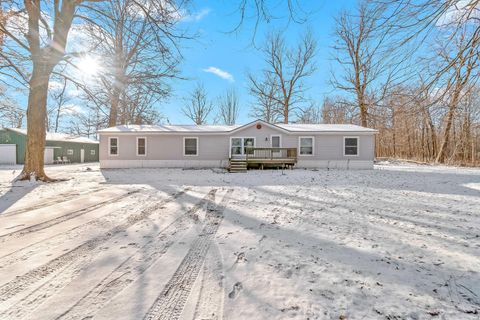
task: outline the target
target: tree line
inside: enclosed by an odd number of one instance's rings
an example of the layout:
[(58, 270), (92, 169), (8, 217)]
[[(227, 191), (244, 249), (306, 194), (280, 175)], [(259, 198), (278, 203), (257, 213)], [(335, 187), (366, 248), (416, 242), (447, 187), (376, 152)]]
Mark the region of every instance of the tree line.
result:
[[(248, 90), (254, 101), (250, 108), (250, 116), (271, 122), (332, 123), (353, 123), (378, 129), (376, 155), (380, 157), (397, 157), (444, 163), (479, 164), (479, 91), (478, 84), (480, 56), (480, 0), (418, 0), (412, 1), (378, 0), (363, 0), (353, 10), (341, 12), (336, 19), (332, 49), (330, 85), (335, 93), (318, 102), (308, 97), (307, 79), (317, 72), (318, 43), (309, 31), (298, 37), (296, 43), (287, 43), (281, 32), (271, 32), (258, 50), (264, 64), (262, 69), (248, 74)], [(0, 113), (14, 126), (19, 126), (26, 120), (28, 132), (26, 161), (21, 178), (49, 181), (43, 170), (43, 154), (46, 130), (58, 131), (61, 116), (67, 113), (74, 114), (68, 128), (78, 134), (92, 135), (100, 128), (125, 123), (155, 123), (162, 119), (155, 105), (170, 96), (172, 79), (182, 79), (178, 65), (182, 58), (181, 43), (195, 37), (179, 23), (189, 3), (184, 1), (84, 0), (46, 1), (36, 0), (1, 0), (0, 5)], [(210, 101), (204, 87), (200, 83), (185, 100), (181, 111), (195, 123), (203, 124), (215, 108), (215, 121), (234, 125), (238, 118), (240, 104), (233, 88), (214, 101)], [(238, 29), (247, 17), (253, 17), (255, 24), (275, 19), (271, 4), (265, 0), (238, 0)], [(101, 73), (93, 83), (74, 72), (79, 69), (78, 63), (92, 52), (101, 59)], [(284, 1), (289, 21), (304, 22), (310, 17), (295, 2)], [(26, 110), (18, 109), (8, 96), (5, 88), (25, 93), (28, 98)], [(87, 112), (77, 113), (68, 102), (79, 98), (86, 106)], [(71, 86), (78, 90), (78, 95), (73, 97), (65, 94)], [(69, 43), (73, 33), (76, 40)]]
[(480, 0), (463, 1), (451, 0), (446, 1), (424, 0), (410, 1), (372, 0), (359, 2), (354, 10), (341, 12), (336, 19), (332, 49), (332, 66), (330, 84), (336, 94), (325, 97), (320, 105), (305, 98), (303, 79), (315, 71), (315, 42), (307, 35), (302, 38), (297, 47), (287, 48), (279, 33), (270, 37), (263, 48), (265, 68), (260, 76), (250, 75), (250, 93), (258, 99), (252, 111), (255, 116), (271, 122), (332, 123), (351, 123), (377, 129), (379, 133), (376, 137), (376, 156), (409, 159), (425, 162), (448, 163), (466, 165), (478, 165), (480, 161), (480, 89), (478, 85), (480, 57)]

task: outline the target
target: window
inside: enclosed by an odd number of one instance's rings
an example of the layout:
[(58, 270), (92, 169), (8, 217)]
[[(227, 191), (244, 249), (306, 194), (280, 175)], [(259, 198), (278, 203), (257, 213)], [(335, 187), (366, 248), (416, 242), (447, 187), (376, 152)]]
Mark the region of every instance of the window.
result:
[(184, 140), (184, 156), (197, 156), (198, 154), (198, 138), (194, 137), (185, 137)]
[(255, 147), (255, 138), (231, 137), (230, 141), (231, 151), (231, 155), (239, 155), (252, 154), (253, 150), (250, 149), (254, 147)]
[(357, 156), (358, 154), (358, 150), (359, 138), (357, 137), (344, 137), (344, 155), (347, 156)]
[(281, 146), (281, 140), (280, 136), (271, 136), (271, 146), (274, 148), (280, 148)]
[(253, 148), (255, 145), (255, 138), (245, 138), (243, 139), (244, 143), (244, 154), (253, 154), (253, 150), (250, 148)]
[(146, 154), (146, 138), (144, 137), (137, 137), (137, 156), (145, 156)]
[(314, 138), (312, 137), (300, 137), (299, 139), (299, 143), (300, 155), (313, 155), (314, 153)]
[(94, 150), (90, 150), (90, 155), (95, 155), (96, 153), (96, 151)]
[(73, 155), (74, 151), (73, 153), (73, 149), (67, 149), (67, 155)]
[(109, 140), (109, 155), (114, 156), (118, 155), (119, 147), (118, 138), (110, 137)]
[(231, 151), (232, 155), (241, 155), (242, 153), (242, 149), (243, 139), (241, 138), (232, 138), (231, 141)]

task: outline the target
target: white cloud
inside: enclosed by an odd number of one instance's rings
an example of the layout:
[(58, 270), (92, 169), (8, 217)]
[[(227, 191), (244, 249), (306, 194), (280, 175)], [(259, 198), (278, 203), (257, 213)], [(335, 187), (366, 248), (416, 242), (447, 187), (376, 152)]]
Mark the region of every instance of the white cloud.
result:
[(437, 22), (437, 27), (444, 27), (453, 24), (464, 23), (469, 21), (474, 22), (480, 18), (480, 5), (473, 0), (460, 0), (457, 2), (453, 2), (442, 16), (440, 16)]
[(223, 79), (227, 80), (231, 82), (234, 82), (234, 78), (231, 74), (226, 71), (220, 69), (216, 67), (211, 66), (203, 70), (204, 72), (211, 73)]
[(201, 20), (207, 16), (211, 11), (212, 10), (208, 8), (204, 8), (198, 12), (190, 14), (187, 14), (183, 16), (182, 21), (187, 22), (197, 22)]

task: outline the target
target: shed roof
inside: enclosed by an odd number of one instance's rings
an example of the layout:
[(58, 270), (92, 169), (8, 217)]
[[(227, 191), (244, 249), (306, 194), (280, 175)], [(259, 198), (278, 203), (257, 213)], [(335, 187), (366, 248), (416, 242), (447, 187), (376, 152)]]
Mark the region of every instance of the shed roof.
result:
[[(95, 140), (89, 138), (77, 136), (74, 136), (62, 133), (55, 133), (47, 132), (46, 135), (46, 140), (49, 141), (66, 142), (79, 143), (94, 144), (98, 144), (99, 142)], [(23, 135), (27, 135), (27, 129), (11, 128), (6, 128), (4, 129), (9, 130)]]
[(133, 132), (165, 133), (229, 133), (259, 122), (267, 124), (276, 127), (281, 130), (285, 130), (292, 133), (299, 132), (355, 132), (374, 133), (378, 131), (372, 129), (350, 124), (270, 124), (261, 120), (257, 120), (244, 125), (235, 125), (231, 126), (225, 125), (121, 125), (100, 130), (99, 133), (135, 133)]

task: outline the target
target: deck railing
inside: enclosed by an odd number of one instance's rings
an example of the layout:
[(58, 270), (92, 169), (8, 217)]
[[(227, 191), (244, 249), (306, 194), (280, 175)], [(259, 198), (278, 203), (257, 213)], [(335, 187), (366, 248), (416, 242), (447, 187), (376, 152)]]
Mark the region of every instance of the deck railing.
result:
[(297, 148), (262, 148), (252, 147), (250, 148), (246, 148), (245, 156), (247, 161), (250, 159), (253, 160), (282, 160), (280, 159), (296, 160), (297, 156)]

